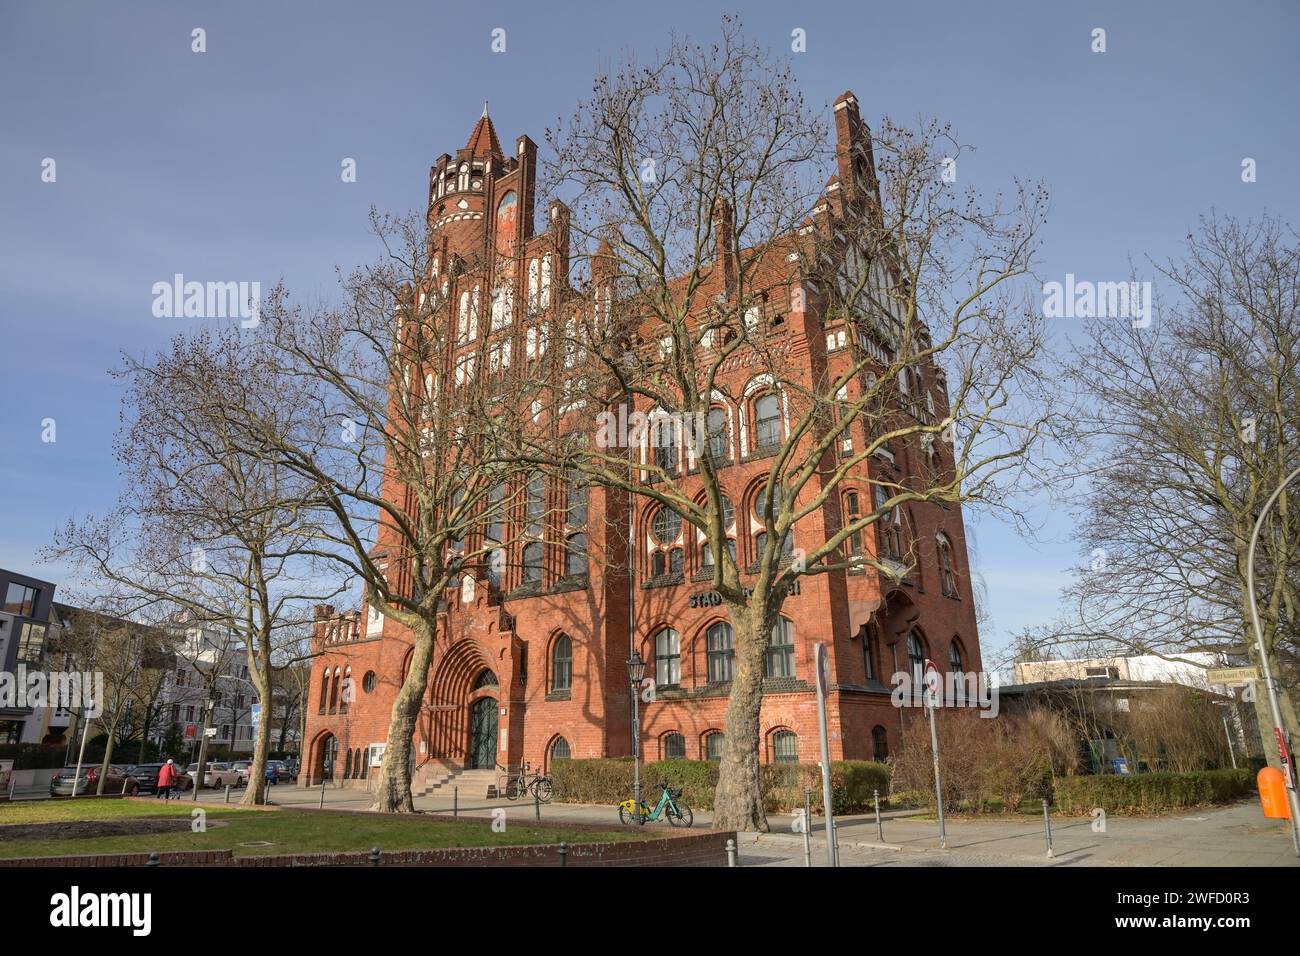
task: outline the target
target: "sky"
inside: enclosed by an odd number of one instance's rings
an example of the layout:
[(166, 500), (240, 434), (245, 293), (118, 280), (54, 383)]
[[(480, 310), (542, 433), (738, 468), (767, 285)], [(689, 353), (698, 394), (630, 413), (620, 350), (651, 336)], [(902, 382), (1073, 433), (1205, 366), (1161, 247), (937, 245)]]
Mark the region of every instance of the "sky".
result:
[[(433, 160), (462, 146), (486, 99), (503, 144), (523, 133), (543, 144), (546, 126), (571, 113), (601, 67), (663, 48), (672, 32), (711, 41), (724, 12), (739, 13), (748, 35), (791, 61), (809, 102), (828, 106), (846, 89), (856, 92), (865, 121), (941, 117), (977, 150), (960, 161), (959, 181), (996, 191), (1018, 176), (1045, 181), (1053, 197), (1040, 260), (1044, 279), (1126, 280), (1130, 264), (1176, 257), (1202, 213), (1295, 216), (1300, 194), (1298, 106), (1300, 5), (1290, 2), (1222, 3), (754, 3), (451, 4), (432, 2), (42, 2), (0, 2), (0, 567), (60, 582), (63, 568), (36, 563), (54, 528), (71, 517), (108, 510), (120, 490), (112, 450), (121, 391), (107, 372), (122, 352), (147, 353), (198, 320), (154, 318), (152, 286), (171, 279), (286, 281), (297, 294), (328, 295), (335, 287), (335, 271), (371, 258), (366, 210), (404, 211), (422, 206)], [(1039, 499), (1026, 504), (1041, 529), (1032, 541), (986, 515), (968, 514), (978, 573), (988, 587), (990, 620), (981, 637), (987, 659), (1019, 629), (1052, 619), (1070, 566), (1081, 560), (1070, 514)], [(356, 182), (342, 182), (341, 163), (356, 161)], [(1255, 160), (1256, 181), (1242, 182), (1242, 162)], [(205, 31), (206, 52), (193, 52), (193, 30)], [(1096, 29), (1105, 30), (1105, 52), (1094, 52)], [(492, 49), (495, 30), (505, 30), (503, 52)], [(806, 49), (791, 49), (798, 29)]]

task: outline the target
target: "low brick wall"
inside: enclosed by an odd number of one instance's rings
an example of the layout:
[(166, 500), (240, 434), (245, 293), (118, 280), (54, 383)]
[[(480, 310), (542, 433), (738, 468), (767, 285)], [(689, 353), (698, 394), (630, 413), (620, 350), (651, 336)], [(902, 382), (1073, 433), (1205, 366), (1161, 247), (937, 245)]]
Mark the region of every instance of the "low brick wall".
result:
[[(736, 832), (712, 830), (667, 834), (659, 838), (645, 840), (568, 844), (566, 865), (578, 867), (620, 866), (726, 866), (726, 841), (736, 839)], [(430, 849), (382, 852), (380, 866), (500, 867), (540, 867), (561, 865), (558, 844), (545, 845)], [(160, 853), (160, 866), (280, 867), (323, 866), (372, 866), (369, 851), (358, 852), (234, 857), (230, 849), (203, 851), (177, 851)], [(150, 855), (147, 851), (136, 853), (0, 859), (0, 867), (122, 867), (147, 865)]]

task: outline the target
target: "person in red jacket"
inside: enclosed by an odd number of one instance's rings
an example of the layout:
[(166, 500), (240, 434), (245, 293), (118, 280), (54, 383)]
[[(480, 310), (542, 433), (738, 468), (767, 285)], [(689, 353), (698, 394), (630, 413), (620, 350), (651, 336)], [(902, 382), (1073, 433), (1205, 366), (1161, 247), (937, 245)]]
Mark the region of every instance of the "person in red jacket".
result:
[(161, 795), (166, 800), (171, 800), (177, 774), (173, 760), (169, 758), (165, 764), (161, 767), (158, 776), (157, 795)]

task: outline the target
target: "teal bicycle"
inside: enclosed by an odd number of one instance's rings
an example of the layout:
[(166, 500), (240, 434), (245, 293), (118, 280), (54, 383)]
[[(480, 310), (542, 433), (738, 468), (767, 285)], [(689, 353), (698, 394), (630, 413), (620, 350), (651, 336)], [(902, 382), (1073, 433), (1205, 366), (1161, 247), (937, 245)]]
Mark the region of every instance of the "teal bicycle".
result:
[(643, 799), (638, 806), (636, 800), (626, 800), (619, 804), (619, 816), (622, 824), (654, 822), (666, 816), (671, 826), (689, 828), (693, 825), (693, 811), (681, 800), (682, 790), (670, 788), (666, 780), (659, 784), (661, 794), (658, 803), (652, 810)]

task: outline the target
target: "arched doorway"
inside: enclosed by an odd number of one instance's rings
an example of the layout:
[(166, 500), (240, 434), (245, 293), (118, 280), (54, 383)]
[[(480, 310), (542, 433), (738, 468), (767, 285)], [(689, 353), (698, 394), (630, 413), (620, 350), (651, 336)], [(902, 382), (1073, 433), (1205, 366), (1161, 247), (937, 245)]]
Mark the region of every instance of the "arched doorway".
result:
[(315, 743), (313, 759), (310, 767), (309, 782), (315, 784), (327, 779), (333, 779), (338, 760), (339, 742), (335, 736), (327, 732)]
[(467, 764), (468, 769), (493, 769), (496, 765), (498, 726), (498, 701), (491, 697), (483, 697), (474, 701), (470, 706), (470, 739)]

